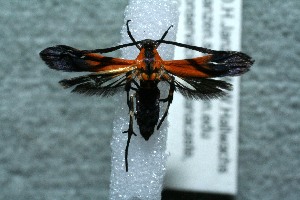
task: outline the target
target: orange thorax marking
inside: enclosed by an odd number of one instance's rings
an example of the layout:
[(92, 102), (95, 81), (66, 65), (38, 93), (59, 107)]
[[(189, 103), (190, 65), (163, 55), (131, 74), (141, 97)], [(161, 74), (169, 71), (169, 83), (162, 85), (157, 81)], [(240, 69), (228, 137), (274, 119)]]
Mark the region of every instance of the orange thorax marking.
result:
[[(156, 49), (153, 50), (149, 52), (149, 50), (145, 50), (145, 48), (141, 48), (140, 52), (136, 59), (137, 68), (140, 72), (140, 79), (145, 80), (152, 80), (150, 81), (156, 80), (160, 80), (161, 73), (163, 62)], [(146, 56), (146, 53), (150, 53), (152, 55), (150, 56)]]

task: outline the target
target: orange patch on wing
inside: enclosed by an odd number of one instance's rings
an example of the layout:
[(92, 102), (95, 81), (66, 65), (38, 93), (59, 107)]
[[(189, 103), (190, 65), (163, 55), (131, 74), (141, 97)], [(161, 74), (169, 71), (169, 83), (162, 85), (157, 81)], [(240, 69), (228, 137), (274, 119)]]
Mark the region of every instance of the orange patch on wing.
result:
[(206, 56), (194, 58), (194, 59), (174, 60), (168, 61), (164, 61), (164, 66), (165, 70), (177, 76), (186, 77), (193, 78), (191, 77), (198, 78), (209, 78), (210, 76), (209, 74), (205, 73), (205, 70), (209, 70), (209, 65), (205, 65), (211, 60), (212, 55), (206, 55)]
[(131, 70), (135, 68), (133, 66), (135, 62), (135, 60), (130, 60), (118, 58), (115, 58), (103, 56), (101, 54), (91, 53), (86, 55), (85, 56), (85, 64), (89, 67), (91, 71), (98, 72), (103, 72), (103, 74), (111, 74), (115, 73), (126, 72)]

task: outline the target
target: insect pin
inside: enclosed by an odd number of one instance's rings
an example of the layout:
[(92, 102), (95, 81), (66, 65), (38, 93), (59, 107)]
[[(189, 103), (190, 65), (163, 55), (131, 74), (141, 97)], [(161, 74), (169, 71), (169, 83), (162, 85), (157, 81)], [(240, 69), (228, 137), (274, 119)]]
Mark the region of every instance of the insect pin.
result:
[[(110, 96), (122, 91), (127, 92), (127, 103), (129, 110), (129, 128), (123, 132), (128, 134), (127, 144), (125, 151), (125, 167), (128, 172), (128, 151), (130, 142), (132, 135), (136, 135), (133, 130), (134, 117), (139, 127), (140, 133), (145, 140), (149, 140), (155, 129), (159, 129), (163, 122), (167, 116), (170, 105), (173, 99), (173, 93), (177, 91), (187, 98), (207, 100), (222, 97), (232, 88), (231, 84), (221, 80), (212, 79), (217, 77), (232, 76), (238, 76), (248, 71), (254, 62), (249, 56), (243, 53), (235, 51), (218, 51), (176, 42), (164, 40), (168, 32), (172, 26), (167, 29), (159, 40), (154, 40), (148, 39), (136, 41), (130, 32), (129, 25), (130, 19), (126, 23), (128, 35), (132, 42), (108, 48), (89, 50), (79, 50), (69, 46), (63, 45), (59, 45), (47, 48), (40, 52), (40, 56), (50, 68), (68, 72), (91, 72), (93, 73), (81, 76), (62, 80), (59, 83), (65, 88), (73, 87), (73, 92), (89, 95)], [(197, 51), (207, 55), (189, 59), (177, 60), (163, 60), (158, 53), (157, 49), (161, 43), (173, 45)], [(101, 54), (110, 52), (130, 46), (136, 46), (140, 51), (137, 57), (133, 60), (102, 56)], [(169, 85), (169, 91), (165, 98), (161, 98), (160, 91), (157, 84), (162, 81)], [(166, 108), (160, 119), (160, 102), (167, 103)]]

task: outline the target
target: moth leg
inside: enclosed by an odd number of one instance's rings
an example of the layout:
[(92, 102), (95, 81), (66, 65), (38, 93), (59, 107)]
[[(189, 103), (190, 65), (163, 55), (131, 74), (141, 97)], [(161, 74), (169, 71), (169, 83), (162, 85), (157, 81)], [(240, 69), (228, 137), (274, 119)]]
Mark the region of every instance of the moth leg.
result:
[(126, 146), (125, 151), (125, 162), (126, 172), (128, 172), (128, 151), (130, 142), (132, 135), (133, 135), (137, 136), (136, 135), (133, 130), (133, 125), (134, 109), (134, 94), (129, 97), (128, 96), (129, 113), (130, 118), (129, 123), (129, 127), (127, 131), (123, 131), (123, 133), (128, 133), (128, 137)]
[(167, 107), (157, 127), (157, 131), (159, 129), (162, 124), (162, 123), (165, 119), (168, 113), (169, 108), (171, 103), (172, 103), (173, 99), (173, 95), (175, 90), (174, 77), (169, 77), (170, 81), (170, 83), (169, 81), (170, 87), (168, 97), (164, 99), (160, 99), (160, 101), (164, 102), (168, 102)]
[[(137, 88), (140, 88), (139, 84), (133, 79), (132, 80), (132, 81)], [(136, 91), (138, 89), (134, 88), (130, 88)]]
[(131, 82), (133, 82), (139, 89), (139, 86), (137, 82), (133, 79), (132, 80), (127, 82), (125, 85), (125, 90), (127, 94), (127, 104), (130, 110), (130, 97), (129, 93), (131, 89), (132, 90), (137, 91), (138, 89), (131, 86)]
[(125, 90), (127, 95), (127, 104), (130, 110), (130, 97), (129, 93), (131, 88), (131, 83), (129, 82), (127, 82), (125, 86)]

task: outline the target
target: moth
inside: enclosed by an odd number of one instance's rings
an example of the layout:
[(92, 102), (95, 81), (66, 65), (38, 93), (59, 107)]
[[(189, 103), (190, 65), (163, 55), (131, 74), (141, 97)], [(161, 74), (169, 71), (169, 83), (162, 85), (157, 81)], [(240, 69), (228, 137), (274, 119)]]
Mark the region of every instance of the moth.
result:
[[(129, 110), (129, 128), (123, 132), (128, 134), (127, 144), (125, 151), (125, 167), (128, 172), (128, 151), (131, 137), (136, 134), (133, 130), (134, 118), (139, 128), (141, 136), (146, 140), (150, 138), (156, 128), (158, 130), (167, 116), (169, 108), (172, 102), (174, 91), (179, 92), (184, 96), (188, 98), (205, 100), (219, 98), (225, 95), (227, 91), (232, 90), (232, 85), (224, 81), (213, 79), (214, 78), (228, 76), (238, 76), (243, 74), (248, 71), (254, 62), (251, 57), (241, 52), (233, 51), (218, 51), (176, 42), (164, 40), (172, 25), (167, 29), (159, 40), (146, 39), (137, 42), (132, 35), (129, 26), (130, 19), (126, 23), (128, 35), (132, 42), (108, 48), (89, 50), (81, 50), (65, 45), (59, 45), (47, 48), (40, 52), (41, 59), (52, 69), (69, 72), (93, 72), (87, 75), (61, 80), (59, 83), (65, 88), (73, 88), (72, 92), (80, 93), (86, 95), (111, 96), (123, 91), (127, 93), (127, 103)], [(200, 52), (206, 55), (190, 59), (176, 60), (163, 60), (156, 49), (163, 43), (186, 48)], [(130, 46), (136, 46), (140, 51), (135, 60), (124, 59), (104, 56), (102, 54)], [(161, 98), (160, 90), (157, 84), (162, 81), (167, 83), (169, 87), (168, 93), (165, 98)], [(160, 102), (168, 104), (160, 119)]]

